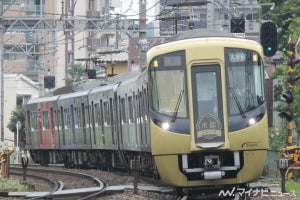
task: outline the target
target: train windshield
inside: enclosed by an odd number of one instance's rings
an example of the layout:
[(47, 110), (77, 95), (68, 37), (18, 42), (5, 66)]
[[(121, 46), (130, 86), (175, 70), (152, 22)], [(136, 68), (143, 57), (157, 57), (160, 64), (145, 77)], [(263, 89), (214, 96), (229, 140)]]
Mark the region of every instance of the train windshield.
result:
[(225, 58), (226, 66), (227, 82), (228, 114), (229, 116), (236, 115), (240, 115), (245, 118), (245, 113), (254, 109), (258, 107), (264, 103), (264, 86), (263, 82), (264, 78), (264, 72), (263, 63), (259, 55), (255, 52), (250, 50), (233, 48), (225, 48)]
[(153, 59), (150, 65), (149, 70), (150, 85), (151, 107), (154, 110), (164, 115), (171, 116), (173, 121), (178, 117), (187, 117), (186, 95), (185, 76), (185, 69), (183, 52), (176, 52), (159, 56)]

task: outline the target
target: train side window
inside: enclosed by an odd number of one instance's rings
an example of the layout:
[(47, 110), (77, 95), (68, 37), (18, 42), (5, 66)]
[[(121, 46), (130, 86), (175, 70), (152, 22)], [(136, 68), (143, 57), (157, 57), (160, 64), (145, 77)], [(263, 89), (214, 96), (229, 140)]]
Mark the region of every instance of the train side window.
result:
[(135, 105), (136, 109), (136, 122), (139, 123), (141, 122), (141, 118), (142, 114), (141, 113), (141, 108), (140, 110), (141, 106), (141, 101), (139, 100), (141, 100), (139, 95), (137, 93), (136, 98), (136, 105), (135, 103), (136, 107)]
[(65, 127), (64, 125), (65, 129), (71, 128), (70, 127), (70, 112), (69, 108), (65, 108), (64, 111), (63, 115), (64, 113), (64, 122), (65, 124), (64, 123)]
[(145, 88), (143, 91), (143, 96), (142, 94), (143, 98), (143, 106), (144, 110), (143, 108), (144, 112), (144, 118), (146, 122), (148, 119), (147, 117), (148, 113), (148, 103), (149, 105), (147, 91)]
[(93, 127), (95, 123), (94, 116), (94, 111), (95, 113), (94, 106), (94, 102), (91, 102), (90, 110), (91, 109), (89, 114), (90, 122), (91, 120)]
[(104, 125), (104, 113), (103, 102), (101, 99), (100, 101), (99, 116), (99, 125), (102, 126)]
[(133, 123), (134, 119), (133, 121), (133, 100), (132, 96), (129, 96), (128, 99), (128, 106), (129, 118), (128, 123)]
[(112, 125), (112, 123), (114, 119), (115, 116), (113, 110), (114, 112), (113, 108), (114, 102), (112, 98), (110, 98), (109, 105), (109, 112), (108, 119), (109, 123), (107, 124)]
[(75, 107), (74, 111), (75, 109), (75, 128), (77, 128), (81, 127), (81, 122), (82, 124), (81, 119), (81, 111), (80, 107)]
[(57, 130), (58, 130), (58, 121), (57, 117), (58, 115), (58, 111), (56, 110), (54, 110), (54, 129)]
[(55, 111), (55, 122), (56, 128), (54, 129), (58, 130), (62, 129), (61, 128), (60, 124), (61, 125), (60, 119), (61, 113), (59, 109), (58, 109), (56, 110)]
[(28, 109), (26, 112), (26, 122), (28, 126), (28, 127), (31, 131), (31, 119), (30, 112)]
[(37, 116), (37, 112), (31, 112), (30, 123), (31, 127), (31, 131), (37, 130), (37, 120), (38, 122)]
[(80, 123), (80, 127), (85, 127), (85, 107), (83, 102), (81, 105), (81, 112), (79, 113), (80, 121), (81, 119)]
[(63, 130), (65, 128), (64, 124), (65, 124), (64, 120), (65, 122), (64, 116), (64, 112), (63, 107), (60, 107), (60, 116), (59, 116), (61, 120), (61, 125)]
[(111, 114), (110, 109), (109, 102), (103, 102), (103, 106), (104, 112), (103, 111), (104, 117), (104, 126), (112, 125), (111, 124), (111, 119), (110, 121), (111, 117)]
[(85, 127), (89, 127), (89, 120), (90, 122), (89, 115), (89, 108), (90, 110), (89, 105), (86, 105), (85, 108), (85, 113), (82, 113), (85, 115), (82, 115), (86, 117), (83, 118), (84, 124), (85, 122)]
[(121, 116), (121, 120), (122, 124), (124, 124), (128, 123), (126, 117), (125, 102), (125, 98), (121, 98), (120, 100), (120, 104)]
[(99, 103), (95, 103), (97, 104), (94, 104), (94, 113), (95, 125), (97, 128), (100, 124), (100, 118), (101, 120), (100, 113), (101, 115), (100, 110)]
[(50, 128), (49, 115), (48, 111), (44, 111), (42, 112), (42, 116), (43, 126), (42, 124), (43, 130), (49, 130)]

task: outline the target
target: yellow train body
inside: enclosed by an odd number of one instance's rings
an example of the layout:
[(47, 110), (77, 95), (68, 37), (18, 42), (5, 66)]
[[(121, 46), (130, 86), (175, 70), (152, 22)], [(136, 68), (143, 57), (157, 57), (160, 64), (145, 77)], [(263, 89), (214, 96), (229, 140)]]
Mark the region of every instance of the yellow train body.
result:
[[(155, 109), (163, 104), (162, 100), (164, 96), (157, 98), (160, 102), (155, 105), (156, 92), (149, 102), (153, 101), (153, 117), (150, 113), (150, 125), (152, 152), (160, 175), (163, 181), (171, 185), (178, 187), (191, 187), (225, 185), (243, 184), (256, 180), (261, 175), (265, 162), (268, 146), (268, 126), (267, 115), (265, 106), (261, 107), (257, 106), (257, 109), (264, 110), (255, 124), (240, 128), (229, 128), (229, 112), (231, 112), (229, 107), (228, 96), (232, 94), (229, 90), (228, 85), (230, 81), (226, 74), (227, 63), (225, 56), (225, 48), (234, 49), (241, 49), (246, 52), (250, 50), (251, 62), (256, 62), (255, 57), (263, 58), (262, 47), (256, 42), (249, 40), (225, 37), (204, 37), (192, 39), (181, 40), (160, 45), (149, 50), (148, 54), (148, 58), (150, 93), (158, 87), (151, 82), (153, 78), (155, 83), (168, 93), (168, 88), (156, 80), (156, 74), (160, 67), (169, 70), (169, 64), (161, 64), (163, 59), (171, 53), (176, 52), (183, 51), (185, 76), (184, 82), (186, 90), (181, 96), (186, 95), (187, 113), (186, 118), (188, 122), (187, 132), (182, 131), (179, 133), (174, 129), (167, 129), (161, 126), (164, 120), (168, 121), (167, 112), (163, 111), (162, 117), (160, 117), (160, 108)], [(220, 78), (216, 79), (221, 87), (216, 91), (219, 91), (219, 107), (223, 110), (216, 117), (212, 113), (210, 118), (205, 115), (197, 116), (195, 102), (202, 97), (196, 97), (196, 89), (200, 94), (201, 88), (195, 89), (193, 78), (195, 70), (209, 72), (210, 65), (216, 68)], [(242, 120), (250, 119), (254, 109), (247, 112), (240, 109), (240, 113), (232, 116)], [(200, 130), (200, 126), (209, 125), (209, 123), (215, 127), (216, 122), (220, 124), (218, 130)], [(244, 59), (237, 57), (245, 54), (235, 53), (233, 57), (227, 59)], [(180, 106), (182, 97), (179, 97), (177, 111), (181, 109)], [(169, 122), (171, 125), (177, 123), (172, 118)], [(215, 162), (210, 167), (206, 162)], [(174, 118), (176, 118), (176, 111), (174, 111)], [(264, 91), (263, 80), (261, 84)], [(230, 167), (226, 165), (225, 163), (230, 163)], [(215, 140), (213, 137), (222, 139)], [(227, 158), (233, 161), (226, 161)], [(189, 159), (194, 159), (193, 163)], [(193, 167), (190, 167), (190, 161)], [(239, 52), (235, 50), (231, 52)]]

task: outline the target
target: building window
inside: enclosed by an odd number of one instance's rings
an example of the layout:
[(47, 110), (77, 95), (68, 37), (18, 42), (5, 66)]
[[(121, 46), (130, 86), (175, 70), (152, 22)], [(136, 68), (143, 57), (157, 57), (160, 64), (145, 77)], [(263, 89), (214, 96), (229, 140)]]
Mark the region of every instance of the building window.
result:
[(6, 5), (11, 5), (15, 4), (15, 5), (20, 3), (18, 1), (6, 0), (1, 0), (4, 2), (1, 4)]
[(74, 56), (72, 52), (70, 53), (68, 53), (68, 64), (72, 64), (74, 60)]
[(17, 107), (18, 105), (22, 105), (26, 104), (31, 97), (30, 95), (18, 95), (16, 98), (16, 103)]
[(89, 0), (89, 10), (94, 10), (94, 0)]

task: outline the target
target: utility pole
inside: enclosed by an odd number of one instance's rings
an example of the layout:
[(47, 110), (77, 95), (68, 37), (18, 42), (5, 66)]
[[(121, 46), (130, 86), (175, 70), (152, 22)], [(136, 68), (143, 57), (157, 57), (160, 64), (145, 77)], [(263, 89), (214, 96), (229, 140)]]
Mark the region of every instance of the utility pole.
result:
[[(38, 39), (39, 41), (39, 47), (38, 64), (38, 75), (39, 93), (39, 97), (44, 96), (45, 91), (44, 86), (44, 79), (45, 61), (45, 47), (44, 42), (45, 44), (44, 38), (45, 34), (42, 31)], [(40, 14), (40, 19), (42, 23), (40, 24), (40, 28), (42, 29), (44, 28), (43, 19), (43, 12), (44, 8), (43, 1), (41, 1)]]
[(1, 131), (1, 142), (5, 141), (4, 140), (4, 118), (3, 120), (4, 112), (4, 92), (4, 88), (3, 84), (4, 82), (3, 77), (4, 79), (3, 70), (3, 54), (4, 44), (3, 38), (4, 34), (3, 11), (3, 1), (0, 1), (0, 52), (0, 74), (1, 78), (0, 83), (1, 96), (0, 97), (0, 109)]
[(146, 57), (147, 45), (146, 26), (146, 0), (139, 0), (139, 71), (142, 71), (146, 66)]

